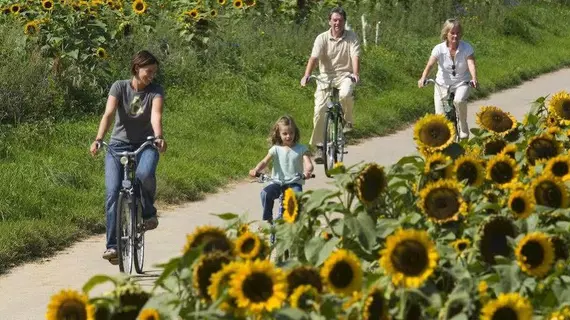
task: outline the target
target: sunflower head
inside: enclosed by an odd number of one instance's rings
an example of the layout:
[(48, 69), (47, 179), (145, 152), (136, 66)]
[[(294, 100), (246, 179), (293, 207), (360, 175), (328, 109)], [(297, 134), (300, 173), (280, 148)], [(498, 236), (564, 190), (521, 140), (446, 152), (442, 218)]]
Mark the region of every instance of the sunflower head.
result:
[(554, 113), (549, 113), (547, 117), (546, 115), (545, 121), (545, 125), (548, 127), (555, 127), (560, 125), (560, 122), (558, 116)]
[(140, 285), (133, 282), (131, 280), (115, 288), (111, 295), (119, 299), (120, 307), (116, 314), (118, 319), (134, 319), (139, 313), (150, 298), (151, 296), (150, 294), (142, 289)]
[(199, 13), (198, 9), (194, 9), (184, 12), (184, 16), (185, 15), (193, 19), (198, 20), (200, 16)]
[(51, 297), (50, 301), (47, 307), (46, 317), (48, 320), (71, 319), (94, 319), (95, 313), (95, 307), (89, 303), (87, 296), (74, 290), (62, 290)]
[(516, 228), (512, 221), (508, 217), (494, 215), (489, 218), (480, 226), (479, 233), (479, 250), (485, 262), (491, 264), (495, 264), (495, 256), (499, 255), (501, 256), (508, 257), (512, 251), (508, 243), (507, 237), (515, 238), (517, 234)]
[(486, 178), (491, 181), (492, 181), (501, 187), (507, 187), (514, 182), (518, 181), (519, 169), (515, 160), (507, 155), (503, 154), (499, 154), (490, 159), (487, 165), (486, 172)]
[(467, 205), (462, 198), (459, 185), (456, 181), (450, 180), (440, 180), (435, 182), (430, 183), (420, 191), (419, 206), (428, 219), (436, 223), (440, 224), (452, 221), (457, 221), (460, 214), (466, 213), (467, 209)]
[(321, 269), (321, 276), (326, 286), (330, 291), (347, 296), (351, 296), (354, 291), (360, 291), (363, 283), (363, 274), (360, 263), (360, 259), (352, 252), (344, 249), (340, 249), (328, 256)]
[(47, 11), (49, 11), (53, 10), (54, 6), (54, 2), (51, 0), (43, 0), (42, 3), (42, 8)]
[(549, 159), (554, 157), (560, 154), (561, 148), (559, 142), (554, 139), (554, 137), (548, 134), (541, 134), (530, 139), (527, 146), (526, 151), (526, 157), (528, 162), (533, 166), (537, 160), (542, 159)]
[(215, 251), (221, 251), (230, 253), (233, 249), (233, 245), (226, 235), (224, 230), (218, 227), (208, 226), (200, 226), (191, 234), (187, 235), (187, 241), (183, 252), (188, 252), (193, 249), (203, 246), (203, 253), (209, 253)]
[(283, 200), (283, 220), (289, 223), (294, 223), (297, 221), (299, 213), (299, 203), (295, 191), (291, 188), (287, 188), (284, 193)]
[(217, 0), (217, 3), (222, 6), (226, 4), (226, 0)]
[(486, 141), (483, 146), (483, 154), (487, 156), (496, 155), (502, 152), (503, 149), (507, 146), (507, 142), (505, 140), (497, 138), (493, 138)]
[[(224, 290), (229, 289), (231, 281), (234, 275), (239, 271), (243, 264), (242, 262), (233, 261), (229, 263), (224, 265), (223, 265), (222, 269), (212, 275), (210, 279), (210, 284), (208, 288), (208, 294), (213, 301), (217, 301), (223, 294)], [(220, 309), (229, 312), (234, 311), (238, 309), (236, 300), (233, 296), (227, 295), (224, 300), (220, 305)]]
[(383, 191), (385, 191), (387, 185), (385, 171), (384, 173), (384, 168), (374, 163), (372, 163), (365, 166), (358, 175), (354, 183), (357, 196), (362, 203), (366, 205), (374, 203), (380, 196)]
[(452, 167), (452, 177), (459, 182), (466, 181), (467, 185), (475, 186), (479, 186), (483, 183), (485, 178), (483, 165), (480, 160), (471, 156), (467, 155), (463, 155), (456, 159), (454, 164)]
[(507, 155), (513, 159), (517, 160), (516, 159), (517, 146), (514, 144), (508, 144), (503, 148), (499, 154), (503, 155)]
[(27, 23), (26, 24), (24, 27), (24, 33), (27, 35), (31, 36), (35, 35), (39, 33), (40, 29), (38, 21), (34, 20)]
[(378, 287), (373, 287), (366, 296), (364, 301), (364, 305), (362, 309), (362, 319), (367, 320), (377, 319), (381, 320), (385, 320), (389, 319), (388, 314), (388, 302), (384, 295), (384, 290)]
[(429, 237), (426, 231), (412, 230), (399, 230), (394, 234), (388, 237), (386, 241), (386, 247), (381, 252), (380, 264), (386, 273), (390, 275), (394, 284), (400, 286), (411, 288), (418, 288), (432, 275), (437, 265), (439, 259), (439, 255), (434, 244)]
[(480, 110), (476, 115), (476, 122), (480, 127), (496, 134), (504, 135), (508, 133), (516, 127), (517, 123), (513, 116), (509, 113), (502, 110), (494, 106), (483, 106)]
[(551, 241), (554, 247), (555, 253), (555, 259), (557, 260), (561, 259), (562, 260), (567, 260), (569, 257), (569, 249), (566, 241), (563, 237), (559, 236), (551, 236)]
[(234, 8), (239, 9), (243, 8), (244, 5), (242, 0), (233, 0), (233, 4)]
[(551, 96), (548, 107), (550, 113), (555, 114), (558, 119), (560, 119), (560, 123), (564, 125), (570, 125), (570, 94), (565, 91), (560, 91)]
[(132, 8), (133, 12), (139, 15), (141, 15), (145, 13), (147, 11), (148, 7), (147, 3), (143, 0), (135, 0), (132, 4)]
[(244, 0), (244, 4), (248, 7), (251, 7), (256, 5), (256, 0)]
[(103, 48), (99, 48), (96, 50), (96, 54), (98, 58), (104, 59), (108, 57), (107, 51)]
[(531, 215), (534, 211), (535, 207), (535, 201), (531, 193), (524, 189), (518, 189), (511, 192), (508, 201), (508, 206), (513, 215), (516, 219), (522, 219), (526, 218)]
[(137, 319), (142, 320), (160, 320), (160, 316), (159, 312), (155, 309), (151, 308), (146, 308), (142, 310)]
[(452, 164), (452, 160), (449, 156), (439, 152), (435, 152), (426, 157), (425, 162), (424, 169), (424, 173), (431, 181), (435, 181), (446, 178), (447, 176), (449, 166)]
[(481, 311), (481, 320), (491, 320), (495, 319), (508, 320), (531, 320), (533, 315), (533, 309), (531, 303), (525, 298), (516, 293), (501, 293), (497, 299), (490, 301), (484, 305)]
[(566, 154), (564, 155), (560, 155), (549, 159), (546, 163), (544, 170), (544, 172), (549, 173), (556, 177), (565, 181), (570, 180), (570, 155)]
[(249, 260), (244, 262), (232, 278), (229, 292), (231, 296), (235, 298), (238, 307), (246, 309), (252, 313), (260, 313), (264, 311), (272, 312), (271, 311), (279, 308), (286, 298), (287, 286), (284, 273), (280, 269), (276, 268), (267, 260)]
[(227, 253), (223, 252), (214, 252), (202, 255), (201, 255), (194, 268), (193, 269), (193, 285), (198, 295), (210, 302), (211, 297), (207, 290), (211, 284), (211, 276), (221, 270), (224, 265), (229, 263), (231, 259)]
[(428, 114), (416, 122), (414, 126), (414, 139), (419, 148), (424, 148), (429, 152), (440, 151), (444, 149), (452, 143), (455, 137), (455, 131), (451, 122), (442, 114)]
[(323, 290), (323, 285), (321, 277), (318, 269), (312, 266), (308, 265), (299, 266), (292, 269), (288, 272), (286, 278), (288, 286), (288, 295), (291, 295), (294, 290), (298, 287), (304, 285), (308, 285), (316, 289), (320, 294)]
[(554, 177), (553, 175), (544, 173), (533, 181), (531, 188), (536, 204), (553, 208), (567, 208), (570, 201), (566, 185), (561, 180)]
[(554, 262), (555, 254), (554, 247), (548, 235), (541, 232), (535, 232), (528, 234), (519, 242), (515, 251), (517, 262), (522, 271), (532, 276), (540, 278), (548, 274)]
[(290, 296), (290, 303), (293, 308), (297, 308), (302, 310), (309, 311), (315, 308), (315, 304), (319, 305), (318, 304), (320, 299), (320, 295), (318, 290), (310, 285), (300, 285), (294, 290)]
[(460, 254), (471, 246), (471, 241), (467, 238), (462, 238), (456, 240), (451, 243), (452, 247), (455, 249), (458, 254)]
[(452, 298), (450, 297), (445, 304), (443, 308), (440, 312), (440, 319), (445, 320), (449, 320), (462, 313), (468, 311), (470, 303), (470, 297), (466, 294), (462, 294)]
[(235, 241), (235, 254), (243, 259), (253, 259), (260, 258), (264, 260), (267, 249), (267, 245), (263, 241), (257, 234), (247, 231), (239, 236)]

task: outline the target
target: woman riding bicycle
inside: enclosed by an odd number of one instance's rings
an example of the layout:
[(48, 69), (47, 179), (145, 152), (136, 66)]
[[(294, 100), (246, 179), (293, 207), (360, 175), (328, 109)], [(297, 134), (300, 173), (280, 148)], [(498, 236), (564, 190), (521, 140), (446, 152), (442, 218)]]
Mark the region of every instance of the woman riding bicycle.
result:
[(455, 93), (454, 104), (456, 108), (459, 121), (458, 129), (460, 139), (469, 138), (469, 130), (467, 122), (467, 100), (471, 86), (461, 83), (470, 82), (472, 87), (477, 88), (477, 82), (476, 67), (473, 48), (470, 44), (461, 40), (462, 32), (462, 28), (460, 22), (456, 19), (448, 19), (445, 22), (441, 31), (441, 36), (442, 42), (434, 47), (426, 66), (418, 83), (418, 87), (422, 88), (425, 84), (426, 79), (436, 61), (438, 65), (434, 94), (435, 114), (444, 114), (443, 103), (447, 97), (449, 88), (455, 88)]
[[(149, 51), (139, 51), (131, 60), (131, 79), (116, 81), (110, 89), (105, 110), (100, 123), (95, 141), (91, 144), (90, 151), (94, 157), (97, 153), (114, 116), (115, 122), (109, 145), (115, 152), (134, 151), (145, 142), (148, 136), (154, 136), (156, 148), (146, 148), (138, 155), (136, 173), (136, 178), (140, 181), (144, 224), (145, 230), (153, 230), (159, 225), (154, 204), (156, 189), (156, 180), (155, 173), (159, 158), (159, 152), (165, 152), (167, 146), (163, 136), (162, 121), (164, 94), (163, 88), (152, 81), (158, 69), (159, 62)], [(105, 207), (106, 213), (106, 249), (102, 257), (115, 265), (117, 261), (116, 217), (116, 205), (123, 175), (123, 168), (119, 160), (108, 152), (105, 158), (105, 173), (106, 195)]]

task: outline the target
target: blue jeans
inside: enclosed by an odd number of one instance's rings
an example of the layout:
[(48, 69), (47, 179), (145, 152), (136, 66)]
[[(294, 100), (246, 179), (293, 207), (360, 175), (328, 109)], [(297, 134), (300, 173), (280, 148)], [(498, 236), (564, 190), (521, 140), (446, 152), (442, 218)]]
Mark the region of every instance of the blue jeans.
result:
[[(266, 186), (261, 192), (261, 200), (263, 208), (263, 215), (262, 219), (266, 221), (273, 222), (273, 213), (274, 201), (279, 198), (284, 190), (288, 187), (292, 189), (297, 192), (302, 192), (302, 185), (295, 183), (288, 185), (282, 186), (273, 183)], [(280, 209), (277, 218), (277, 220), (281, 219), (283, 214), (282, 211), (282, 204), (280, 204)]]
[[(106, 214), (106, 248), (116, 248), (117, 244), (116, 237), (116, 217), (118, 194), (121, 188), (124, 172), (119, 159), (114, 156), (111, 152), (107, 152), (105, 159), (105, 174), (106, 196), (105, 206)], [(156, 209), (154, 205), (156, 190), (156, 178), (155, 174), (159, 159), (159, 153), (155, 148), (147, 147), (138, 154), (135, 176), (138, 181), (141, 193), (143, 210), (143, 218), (146, 219), (156, 216)], [(121, 142), (110, 142), (110, 146), (115, 152), (130, 151), (135, 151), (140, 145), (133, 145)]]

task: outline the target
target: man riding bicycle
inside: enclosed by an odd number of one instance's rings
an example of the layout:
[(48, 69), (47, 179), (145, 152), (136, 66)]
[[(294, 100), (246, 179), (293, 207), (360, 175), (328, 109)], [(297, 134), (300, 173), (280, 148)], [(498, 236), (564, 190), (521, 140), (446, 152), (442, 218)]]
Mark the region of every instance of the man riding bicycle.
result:
[[(334, 87), (339, 89), (339, 99), (343, 109), (346, 133), (353, 128), (353, 118), (352, 111), (354, 102), (353, 97), (354, 85), (359, 82), (359, 66), (360, 46), (358, 38), (355, 32), (345, 29), (346, 13), (343, 8), (337, 7), (329, 12), (329, 23), (330, 29), (317, 36), (314, 43), (311, 55), (308, 61), (304, 75), (301, 80), (301, 86), (306, 86), (310, 76), (318, 61), (320, 73), (319, 77), (333, 83)], [(317, 82), (317, 88), (315, 92), (314, 126), (309, 144), (316, 147), (315, 163), (320, 164), (324, 163), (323, 156), (324, 124), (327, 99), (327, 86)]]

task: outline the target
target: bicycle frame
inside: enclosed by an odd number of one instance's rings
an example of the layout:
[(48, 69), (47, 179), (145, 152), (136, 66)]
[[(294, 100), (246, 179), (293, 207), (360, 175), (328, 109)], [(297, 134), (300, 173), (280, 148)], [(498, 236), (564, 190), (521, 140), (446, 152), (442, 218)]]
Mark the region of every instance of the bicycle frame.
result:
[[(131, 273), (133, 262), (137, 273), (143, 273), (144, 253), (144, 224), (142, 216), (142, 200), (139, 187), (136, 178), (137, 155), (148, 146), (155, 147), (154, 142), (155, 137), (147, 137), (147, 140), (136, 150), (132, 152), (127, 151), (121, 152), (116, 152), (106, 142), (101, 142), (114, 157), (119, 158), (123, 168), (123, 178), (117, 204), (116, 226), (117, 248), (119, 263), (119, 268), (121, 272)], [(128, 207), (128, 214), (127, 229), (124, 229), (122, 218), (122, 213), (125, 203)]]
[[(326, 85), (327, 98), (327, 109), (325, 113), (325, 128), (323, 146), (324, 166), (326, 177), (331, 177), (328, 171), (334, 166), (336, 162), (342, 162), (345, 151), (344, 126), (344, 114), (342, 106), (339, 100), (339, 90), (333, 86), (333, 80), (325, 81), (316, 76), (311, 75), (308, 80), (314, 79), (319, 82)], [(332, 126), (329, 128), (329, 123)]]

